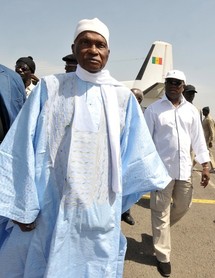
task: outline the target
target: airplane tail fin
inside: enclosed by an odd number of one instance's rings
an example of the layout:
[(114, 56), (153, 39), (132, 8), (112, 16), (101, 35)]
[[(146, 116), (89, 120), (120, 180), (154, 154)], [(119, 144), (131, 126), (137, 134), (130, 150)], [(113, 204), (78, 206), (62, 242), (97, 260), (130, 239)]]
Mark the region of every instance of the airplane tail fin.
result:
[[(165, 76), (168, 71), (173, 69), (172, 45), (166, 42), (160, 41), (155, 41), (152, 45), (150, 49), (146, 58), (145, 59), (135, 80), (126, 82), (122, 82), (130, 88), (137, 88), (141, 89), (144, 93), (145, 97), (145, 102), (152, 102), (152, 100), (156, 100), (157, 98), (161, 97), (164, 87)], [(146, 98), (150, 98), (151, 100), (146, 100)]]
[(164, 82), (164, 79), (166, 74), (169, 70), (173, 69), (172, 46), (171, 44), (165, 42), (159, 41), (155, 41), (152, 45), (144, 62), (135, 80), (134, 85), (140, 85), (136, 87), (144, 90), (149, 87), (158, 82)]

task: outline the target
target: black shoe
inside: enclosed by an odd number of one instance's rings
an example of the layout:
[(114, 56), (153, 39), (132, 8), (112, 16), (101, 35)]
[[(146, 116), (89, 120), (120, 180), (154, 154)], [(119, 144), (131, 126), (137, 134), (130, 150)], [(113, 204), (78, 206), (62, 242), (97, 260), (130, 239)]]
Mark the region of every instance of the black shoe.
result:
[(157, 268), (159, 273), (164, 277), (169, 277), (171, 273), (171, 266), (170, 262), (161, 262), (157, 260)]
[(215, 173), (215, 168), (213, 168), (208, 172), (212, 173)]
[(134, 219), (133, 218), (130, 214), (126, 213), (123, 213), (121, 217), (121, 221), (122, 220), (128, 224), (130, 225), (134, 225), (135, 223)]

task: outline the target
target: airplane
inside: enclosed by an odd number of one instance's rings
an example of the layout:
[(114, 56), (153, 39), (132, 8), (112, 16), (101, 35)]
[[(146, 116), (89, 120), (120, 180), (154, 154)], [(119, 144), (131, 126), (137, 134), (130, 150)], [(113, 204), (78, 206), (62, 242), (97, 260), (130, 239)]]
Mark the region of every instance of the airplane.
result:
[(161, 98), (164, 92), (164, 83), (166, 74), (168, 71), (173, 69), (173, 64), (172, 45), (169, 43), (161, 41), (155, 41), (152, 45), (143, 63), (143, 64), (138, 73), (135, 80), (127, 81), (123, 81), (121, 82), (130, 89), (134, 88), (138, 88), (143, 91), (144, 95), (143, 105), (146, 107), (157, 99)]

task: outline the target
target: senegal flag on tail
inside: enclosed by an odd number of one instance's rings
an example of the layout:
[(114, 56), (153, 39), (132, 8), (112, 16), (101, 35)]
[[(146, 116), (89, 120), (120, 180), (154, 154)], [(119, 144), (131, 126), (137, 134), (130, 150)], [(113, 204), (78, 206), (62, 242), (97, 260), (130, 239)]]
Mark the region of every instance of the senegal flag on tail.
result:
[(155, 64), (162, 65), (162, 58), (160, 57), (152, 57), (152, 64)]

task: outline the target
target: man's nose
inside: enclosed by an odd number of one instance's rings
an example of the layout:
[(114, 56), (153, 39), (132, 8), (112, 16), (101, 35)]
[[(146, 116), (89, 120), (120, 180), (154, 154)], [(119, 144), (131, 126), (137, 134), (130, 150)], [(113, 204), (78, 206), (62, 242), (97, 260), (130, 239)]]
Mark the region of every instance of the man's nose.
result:
[(21, 67), (17, 67), (16, 70), (16, 72), (22, 72), (22, 68)]
[(92, 44), (89, 49), (90, 52), (93, 53), (97, 53), (98, 51), (98, 50), (95, 44)]

